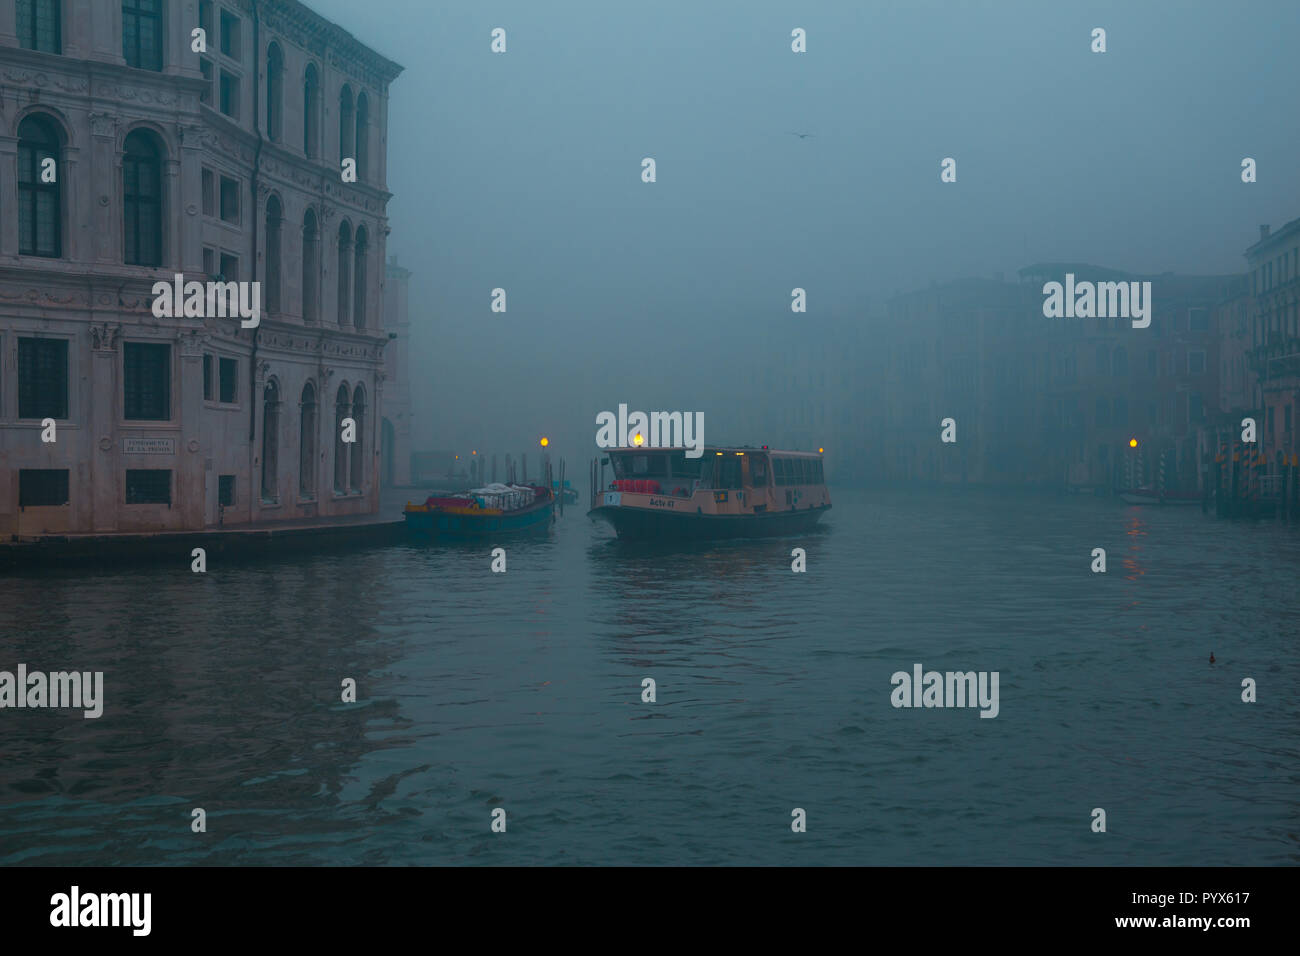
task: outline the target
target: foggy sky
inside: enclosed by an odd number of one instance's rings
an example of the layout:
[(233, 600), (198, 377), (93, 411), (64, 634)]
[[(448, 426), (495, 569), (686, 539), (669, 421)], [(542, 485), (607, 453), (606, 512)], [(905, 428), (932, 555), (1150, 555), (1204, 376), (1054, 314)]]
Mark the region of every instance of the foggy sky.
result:
[[(813, 2), (665, 0), (642, 4), (587, 0), (499, 3), (464, 0), (307, 0), (309, 5), (406, 69), (392, 86), (388, 140), (389, 250), (410, 270), (415, 448), (537, 450), (536, 437), (548, 433), (577, 474), (594, 453), (595, 413), (624, 401), (639, 409), (702, 410), (718, 419), (746, 397), (750, 367), (779, 358), (779, 337), (814, 324), (834, 341), (836, 327), (862, 320), (890, 295), (956, 277), (1005, 275), (1038, 261), (1081, 261), (1137, 272), (1238, 273), (1262, 222), (1276, 227), (1300, 214), (1300, 3), (1221, 2)], [(790, 313), (790, 289), (808, 289), (808, 315)], [(507, 289), (508, 313), (489, 312), (490, 289)], [(490, 53), (490, 31), (507, 29), (508, 53)], [(1106, 28), (1108, 53), (1089, 52), (1093, 27)], [(939, 182), (941, 159), (957, 159), (957, 183)], [(1258, 161), (1258, 183), (1240, 182), (1241, 159)], [(807, 30), (808, 53), (790, 52), (792, 28)], [(659, 182), (642, 184), (640, 162), (655, 158)], [(706, 433), (706, 440), (764, 438)]]

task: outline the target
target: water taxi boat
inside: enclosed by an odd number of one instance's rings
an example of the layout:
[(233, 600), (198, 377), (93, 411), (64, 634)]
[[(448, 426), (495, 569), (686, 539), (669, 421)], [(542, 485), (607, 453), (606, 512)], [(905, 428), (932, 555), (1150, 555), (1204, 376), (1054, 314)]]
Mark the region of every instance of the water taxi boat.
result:
[(407, 530), (418, 536), (458, 538), (498, 537), (503, 535), (545, 531), (554, 519), (555, 495), (548, 487), (528, 485), (507, 485), (495, 483), (454, 496), (431, 496), (421, 505), (407, 503), (404, 513)]
[(589, 516), (609, 523), (620, 538), (720, 538), (776, 536), (803, 532), (814, 526), (832, 505), (825, 482), (822, 454), (740, 446), (707, 446), (699, 458), (687, 458), (684, 448), (630, 448), (609, 450), (608, 463), (613, 467), (613, 479), (605, 482), (605, 460), (601, 460), (598, 474), (594, 462), (592, 475), (595, 491)]

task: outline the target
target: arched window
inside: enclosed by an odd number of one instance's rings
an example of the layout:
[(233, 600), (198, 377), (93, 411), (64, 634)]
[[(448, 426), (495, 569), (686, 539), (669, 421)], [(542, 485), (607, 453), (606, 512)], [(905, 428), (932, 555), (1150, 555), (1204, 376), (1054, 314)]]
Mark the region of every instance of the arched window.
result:
[(349, 224), (345, 221), (340, 226), (338, 237), (338, 268), (337, 325), (342, 328), (350, 324), (351, 298), (351, 286), (350, 282), (352, 249), (351, 244), (351, 233)]
[(266, 128), (268, 137), (275, 142), (280, 142), (282, 135), (283, 83), (284, 62), (281, 48), (274, 41), (269, 47), (267, 57), (266, 84)]
[(352, 92), (349, 86), (345, 84), (340, 93), (339, 104), (339, 155), (340, 161), (346, 158), (355, 158), (355, 145), (354, 140), (355, 126), (354, 109)]
[(18, 0), (16, 21), (19, 45), (26, 49), (57, 54), (61, 53), (61, 17), (60, 10), (61, 0)]
[(367, 258), (368, 247), (366, 230), (362, 227), (358, 227), (354, 247), (354, 260), (355, 266), (353, 278), (354, 293), (353, 324), (358, 330), (366, 327)]
[(363, 91), (357, 96), (356, 109), (355, 134), (356, 168), (358, 181), (367, 181), (369, 141), (368, 97)]
[(280, 309), (281, 283), (282, 207), (277, 197), (273, 195), (268, 198), (266, 213), (265, 288), (264, 304), (267, 313), (278, 313)]
[(351, 448), (350, 475), (350, 488), (353, 493), (363, 492), (364, 468), (367, 456), (365, 440), (366, 396), (363, 386), (359, 384), (354, 388), (351, 417), (355, 420), (355, 440)]
[(158, 266), (162, 264), (163, 232), (162, 185), (162, 152), (151, 134), (143, 130), (135, 130), (126, 137), (123, 161), (123, 186), (124, 262), (129, 265)]
[(278, 385), (272, 380), (266, 384), (264, 391), (264, 403), (261, 496), (264, 501), (273, 502), (278, 500), (277, 484), (279, 423), (279, 396)]
[(312, 159), (319, 158), (319, 137), (321, 98), (318, 72), (314, 64), (308, 64), (304, 80), (304, 110), (303, 114), (304, 130), (303, 150), (306, 157)]
[(122, 0), (123, 52), (127, 65), (136, 68), (161, 72), (163, 44), (162, 0)]
[(314, 498), (316, 491), (316, 468), (317, 410), (316, 393), (312, 382), (307, 382), (302, 390), (300, 405), (300, 436), (299, 497), (305, 499)]
[(343, 421), (349, 416), (350, 406), (347, 385), (340, 385), (336, 395), (336, 410), (334, 436), (334, 493), (345, 494), (347, 489), (348, 469), (348, 443), (343, 442)]
[(305, 214), (302, 232), (303, 251), (302, 256), (302, 313), (304, 322), (315, 322), (319, 320), (320, 240), (316, 217), (313, 211), (309, 209)]
[(21, 121), (18, 130), (19, 254), (56, 258), (61, 256), (61, 222), (62, 216), (61, 183), (63, 170), (58, 167), (60, 156), (60, 141), (54, 125), (48, 117), (33, 115)]

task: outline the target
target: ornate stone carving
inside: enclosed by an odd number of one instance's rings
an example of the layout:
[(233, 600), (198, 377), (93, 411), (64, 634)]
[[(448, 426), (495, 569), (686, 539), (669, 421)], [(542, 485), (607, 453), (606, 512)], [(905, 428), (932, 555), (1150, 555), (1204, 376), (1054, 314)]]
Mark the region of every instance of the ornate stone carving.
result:
[(202, 355), (203, 349), (208, 339), (198, 329), (181, 332), (179, 339), (182, 356), (188, 358), (196, 358)]
[(91, 123), (92, 135), (112, 138), (116, 136), (118, 121), (116, 114), (92, 112), (88, 115)]
[(67, 77), (56, 74), (52, 76), (43, 72), (24, 70), (11, 67), (6, 69), (0, 75), (7, 83), (22, 87), (43, 89), (51, 87), (69, 93), (87, 93), (90, 84), (85, 78)]
[(92, 350), (111, 352), (116, 351), (117, 342), (121, 329), (120, 324), (110, 323), (92, 324), (90, 328), (92, 337)]
[(166, 107), (175, 107), (180, 100), (176, 94), (165, 90), (154, 90), (111, 83), (97, 87), (96, 94), (107, 99), (139, 103), (146, 105), (158, 105)]

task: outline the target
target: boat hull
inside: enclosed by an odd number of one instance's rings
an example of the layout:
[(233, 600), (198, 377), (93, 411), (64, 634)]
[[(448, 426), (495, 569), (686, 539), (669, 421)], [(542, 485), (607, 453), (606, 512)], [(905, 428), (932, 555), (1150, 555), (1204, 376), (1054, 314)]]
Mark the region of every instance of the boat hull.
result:
[(815, 526), (830, 506), (767, 513), (736, 515), (716, 515), (652, 510), (619, 506), (600, 506), (589, 511), (589, 517), (605, 521), (613, 527), (619, 538), (635, 540), (656, 539), (704, 539), (769, 537), (803, 533)]
[(433, 538), (470, 539), (545, 532), (550, 526), (554, 516), (554, 499), (519, 511), (477, 515), (432, 509), (425, 511), (405, 511), (406, 529), (416, 537)]

